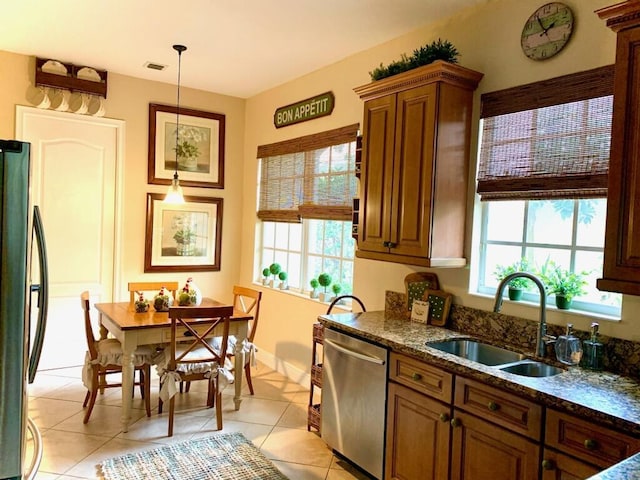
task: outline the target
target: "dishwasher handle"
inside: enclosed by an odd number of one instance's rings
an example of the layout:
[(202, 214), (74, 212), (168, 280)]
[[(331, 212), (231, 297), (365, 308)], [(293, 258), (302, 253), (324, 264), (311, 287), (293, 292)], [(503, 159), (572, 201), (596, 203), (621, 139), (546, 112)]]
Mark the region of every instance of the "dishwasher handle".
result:
[(376, 364), (381, 365), (385, 365), (386, 361), (383, 359), (358, 352), (345, 347), (330, 340), (325, 338), (323, 343), (332, 347), (344, 354), (366, 361)]

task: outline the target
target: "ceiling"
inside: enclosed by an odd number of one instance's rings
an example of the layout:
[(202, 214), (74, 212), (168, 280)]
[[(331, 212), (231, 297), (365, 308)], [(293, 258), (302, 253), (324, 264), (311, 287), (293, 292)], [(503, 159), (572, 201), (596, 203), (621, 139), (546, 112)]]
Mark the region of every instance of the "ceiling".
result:
[[(184, 44), (189, 48), (182, 56), (181, 85), (243, 98), (247, 98), (361, 51), (395, 38), (441, 18), (446, 18), (465, 8), (490, 1), (483, 0), (173, 0), (0, 0), (0, 16), (3, 20), (0, 38), (0, 50), (35, 56), (155, 81), (176, 83), (177, 53), (171, 48), (174, 43)], [(150, 70), (144, 66), (148, 62), (166, 65), (165, 71)]]

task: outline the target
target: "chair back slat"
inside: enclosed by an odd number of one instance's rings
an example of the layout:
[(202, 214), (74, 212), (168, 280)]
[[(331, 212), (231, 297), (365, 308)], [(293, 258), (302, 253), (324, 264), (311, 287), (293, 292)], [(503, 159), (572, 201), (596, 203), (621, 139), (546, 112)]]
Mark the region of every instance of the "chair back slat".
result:
[(253, 342), (257, 330), (262, 292), (260, 291), (237, 285), (233, 287), (234, 303), (235, 308), (245, 313), (253, 315), (253, 319), (250, 323), (250, 326), (248, 334), (248, 341)]
[(81, 306), (83, 310), (84, 314), (85, 332), (88, 349), (91, 359), (95, 360), (98, 356), (96, 341), (93, 331), (90, 312), (90, 296), (89, 291), (85, 291), (81, 293)]
[[(162, 287), (169, 293), (175, 301), (179, 283), (176, 281), (174, 282), (171, 281), (167, 282), (128, 282), (128, 289), (130, 296), (130, 305), (134, 304), (140, 292), (153, 292), (154, 297), (159, 292)], [(146, 299), (151, 300), (153, 297)]]

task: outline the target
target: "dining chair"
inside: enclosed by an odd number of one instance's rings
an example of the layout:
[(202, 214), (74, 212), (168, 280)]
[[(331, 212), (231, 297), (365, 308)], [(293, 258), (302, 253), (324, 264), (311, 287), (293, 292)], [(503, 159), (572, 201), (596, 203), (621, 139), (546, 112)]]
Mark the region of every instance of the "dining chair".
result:
[[(90, 311), (89, 291), (83, 291), (81, 295), (81, 304), (84, 314), (85, 331), (88, 349), (86, 353), (82, 375), (83, 383), (88, 388), (83, 404), (83, 408), (88, 407), (83, 420), (84, 424), (88, 423), (99, 391), (108, 388), (122, 387), (122, 383), (107, 383), (107, 376), (116, 373), (122, 373), (122, 357), (123, 353), (121, 344), (117, 339), (109, 338), (98, 340), (94, 336)], [(139, 374), (139, 381), (134, 381), (134, 386), (140, 386), (147, 416), (151, 417), (150, 398), (150, 386), (151, 378), (150, 371), (155, 351), (150, 347), (144, 346), (138, 348), (134, 353), (134, 361), (135, 369)]]
[[(160, 398), (158, 412), (162, 413), (163, 402), (169, 401), (168, 437), (173, 435), (175, 404), (175, 396), (178, 390), (178, 383), (208, 379), (207, 407), (215, 406), (216, 412), (217, 429), (222, 430), (222, 390), (233, 381), (233, 374), (224, 366), (230, 326), (230, 318), (233, 313), (233, 306), (202, 307), (198, 306), (170, 306), (168, 315), (171, 321), (171, 337), (169, 348), (165, 349), (165, 362), (159, 364), (158, 369), (161, 377)], [(222, 349), (217, 352), (207, 341), (207, 337), (221, 327)]]
[[(261, 298), (263, 292), (253, 289), (237, 285), (233, 287), (233, 301), (234, 309), (252, 315), (253, 319), (249, 323), (247, 339), (243, 343), (242, 354), (245, 356), (244, 361), (244, 369), (246, 381), (251, 395), (254, 395), (254, 389), (252, 384), (251, 371), (251, 366), (256, 364), (255, 354), (256, 350), (255, 346), (253, 342), (258, 324)], [(237, 340), (234, 335), (230, 335), (227, 344), (226, 355), (232, 366), (234, 358)], [(217, 350), (220, 350), (222, 339), (219, 337), (214, 337), (207, 342)], [(191, 382), (187, 382), (185, 388), (185, 392), (189, 392)]]
[(154, 296), (164, 287), (166, 291), (170, 293), (175, 302), (177, 291), (179, 287), (179, 282), (169, 282), (128, 282), (128, 290), (130, 294), (130, 305), (133, 305), (138, 298), (138, 294), (141, 292), (148, 293), (153, 293), (153, 296), (147, 299), (151, 304)]

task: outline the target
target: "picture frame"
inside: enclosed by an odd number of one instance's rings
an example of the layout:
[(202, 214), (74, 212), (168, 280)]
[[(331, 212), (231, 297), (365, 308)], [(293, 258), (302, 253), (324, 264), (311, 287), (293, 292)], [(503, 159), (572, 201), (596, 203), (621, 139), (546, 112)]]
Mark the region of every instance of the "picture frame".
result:
[(164, 194), (147, 193), (147, 199), (144, 272), (175, 272), (220, 271), (221, 258), (223, 199), (215, 197), (185, 196), (185, 204), (172, 204), (164, 203)]
[(419, 300), (423, 298), (423, 295), (426, 290), (439, 290), (439, 282), (436, 274), (429, 272), (414, 272), (406, 276), (404, 280), (406, 293), (407, 307), (407, 311), (411, 311), (412, 307), (413, 301), (417, 299)]
[[(177, 170), (181, 186), (186, 186), (224, 189), (225, 134), (226, 116), (222, 114), (180, 107), (179, 112), (180, 145), (179, 149), (182, 154), (178, 159)], [(148, 184), (170, 185), (176, 170), (176, 120), (177, 106), (149, 103), (148, 172)]]

